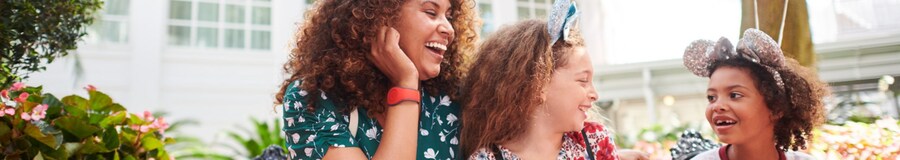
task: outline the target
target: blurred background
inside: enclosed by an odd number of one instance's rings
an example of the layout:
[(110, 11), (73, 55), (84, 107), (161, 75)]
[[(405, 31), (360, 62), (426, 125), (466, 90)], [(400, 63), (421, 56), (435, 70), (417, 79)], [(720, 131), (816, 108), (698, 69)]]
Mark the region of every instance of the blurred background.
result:
[[(179, 137), (193, 137), (198, 152), (220, 153), (233, 157), (250, 154), (246, 141), (260, 135), (260, 126), (278, 129), (280, 113), (273, 104), (274, 95), (285, 77), (282, 66), (286, 62), (297, 27), (303, 20), (303, 13), (313, 5), (313, 0), (106, 0), (87, 36), (75, 52), (48, 65), (46, 71), (34, 73), (24, 83), (31, 85), (43, 85), (44, 91), (61, 95), (84, 94), (82, 87), (91, 83), (133, 112), (148, 111), (166, 114), (167, 120), (187, 123), (173, 133)], [(657, 159), (668, 159), (668, 148), (684, 129), (697, 129), (707, 137), (714, 138), (704, 116), (706, 79), (694, 76), (683, 67), (681, 58), (685, 47), (693, 40), (726, 37), (736, 42), (742, 31), (742, 18), (753, 14), (745, 12), (748, 0), (627, 0), (576, 0), (581, 10), (580, 25), (595, 67), (595, 86), (600, 94), (594, 118), (616, 131), (619, 148), (631, 148), (652, 152)], [(900, 0), (791, 0), (784, 43), (808, 44), (808, 50), (793, 53), (802, 58), (801, 62), (817, 71), (819, 77), (832, 85), (833, 98), (828, 99), (828, 124), (817, 130), (817, 138), (807, 151), (820, 159), (874, 159), (880, 153), (887, 152), (882, 157), (896, 156), (900, 146), (888, 138), (900, 136), (897, 122), (889, 120), (898, 118), (900, 87), (892, 82), (900, 75)], [(481, 32), (482, 39), (504, 25), (531, 18), (545, 18), (553, 0), (477, 0), (477, 8), (484, 23)], [(760, 12), (780, 20), (784, 1), (760, 0)], [(781, 23), (768, 23), (762, 28), (778, 27)], [(263, 129), (277, 136), (281, 132)], [(776, 35), (778, 30), (763, 30)]]

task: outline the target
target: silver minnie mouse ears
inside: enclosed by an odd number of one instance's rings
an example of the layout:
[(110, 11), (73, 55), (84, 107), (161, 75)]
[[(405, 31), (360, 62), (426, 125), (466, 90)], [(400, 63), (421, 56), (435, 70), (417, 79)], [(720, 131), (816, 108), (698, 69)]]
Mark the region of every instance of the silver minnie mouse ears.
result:
[(548, 23), (548, 32), (551, 37), (551, 46), (557, 41), (561, 38), (565, 41), (569, 34), (570, 29), (574, 24), (579, 14), (577, 7), (575, 2), (571, 0), (556, 0), (549, 16)]
[(685, 50), (683, 60), (684, 66), (694, 74), (703, 77), (709, 77), (710, 75), (708, 68), (712, 64), (717, 61), (726, 60), (733, 58), (742, 58), (761, 65), (772, 73), (777, 84), (780, 89), (784, 90), (784, 84), (779, 72), (775, 69), (785, 67), (784, 56), (779, 44), (774, 41), (770, 36), (759, 30), (751, 28), (746, 30), (737, 45), (736, 52), (729, 40), (723, 37), (716, 42), (708, 40), (697, 40), (691, 43)]

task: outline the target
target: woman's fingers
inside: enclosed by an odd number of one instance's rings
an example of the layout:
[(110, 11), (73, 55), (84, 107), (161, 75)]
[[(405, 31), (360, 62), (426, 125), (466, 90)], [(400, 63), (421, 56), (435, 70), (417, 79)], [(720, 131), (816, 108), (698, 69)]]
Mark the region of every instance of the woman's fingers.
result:
[(395, 29), (391, 27), (392, 28), (388, 28), (385, 34), (386, 38), (385, 43), (386, 41), (387, 45), (390, 45), (390, 48), (387, 49), (394, 49), (395, 46), (398, 50), (399, 48), (399, 36), (400, 38), (399, 32)]
[(407, 85), (417, 81), (417, 73), (414, 64), (399, 46), (400, 33), (396, 29), (384, 26), (378, 29), (378, 33), (376, 33), (375, 41), (370, 44), (371, 48), (370, 53), (365, 56), (384, 74), (396, 85), (401, 85), (401, 83), (405, 86), (409, 86), (409, 88), (417, 88), (417, 85)]
[(378, 55), (380, 51), (381, 52), (382, 52), (385, 42), (384, 42), (386, 30), (387, 27), (382, 27), (378, 29), (376, 35), (376, 39), (375, 41), (371, 43), (372, 47), (370, 52), (372, 52), (373, 56)]

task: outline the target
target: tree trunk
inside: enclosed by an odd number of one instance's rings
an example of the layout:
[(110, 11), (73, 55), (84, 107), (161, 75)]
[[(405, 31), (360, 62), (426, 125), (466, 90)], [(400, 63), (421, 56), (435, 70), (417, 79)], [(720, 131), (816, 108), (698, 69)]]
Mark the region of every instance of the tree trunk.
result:
[[(809, 69), (815, 70), (816, 55), (813, 49), (806, 0), (790, 0), (788, 6), (786, 19), (784, 22), (784, 35), (781, 43), (781, 47), (786, 57), (792, 58), (796, 60), (802, 65), (811, 68)], [(784, 10), (784, 0), (756, 0), (758, 5), (759, 17), (759, 29), (778, 41), (779, 33)], [(749, 28), (756, 28), (755, 19), (754, 0), (742, 0), (742, 19), (740, 33)]]

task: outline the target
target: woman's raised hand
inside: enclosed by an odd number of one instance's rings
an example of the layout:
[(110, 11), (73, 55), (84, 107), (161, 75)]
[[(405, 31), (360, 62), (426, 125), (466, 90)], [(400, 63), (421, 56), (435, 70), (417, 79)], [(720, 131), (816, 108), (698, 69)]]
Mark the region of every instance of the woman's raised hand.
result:
[(418, 89), (418, 72), (414, 64), (399, 46), (399, 41), (400, 33), (394, 28), (385, 26), (380, 28), (377, 34), (375, 41), (371, 43), (371, 50), (367, 57), (373, 64), (392, 81), (393, 85), (404, 88), (414, 89)]

